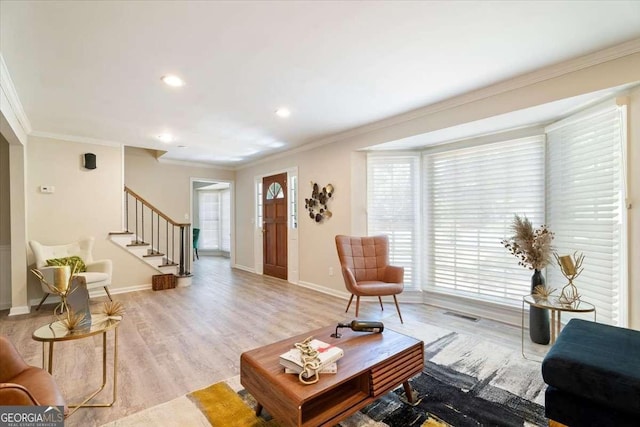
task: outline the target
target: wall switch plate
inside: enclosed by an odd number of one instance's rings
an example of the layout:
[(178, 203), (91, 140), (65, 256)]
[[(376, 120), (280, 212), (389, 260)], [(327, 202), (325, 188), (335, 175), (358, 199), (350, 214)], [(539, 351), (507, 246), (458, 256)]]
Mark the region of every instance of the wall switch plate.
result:
[(40, 192), (42, 193), (46, 193), (50, 194), (55, 192), (55, 187), (53, 186), (42, 185), (41, 187), (40, 185)]
[(329, 267), (329, 276), (333, 276), (334, 273), (333, 268), (334, 267)]

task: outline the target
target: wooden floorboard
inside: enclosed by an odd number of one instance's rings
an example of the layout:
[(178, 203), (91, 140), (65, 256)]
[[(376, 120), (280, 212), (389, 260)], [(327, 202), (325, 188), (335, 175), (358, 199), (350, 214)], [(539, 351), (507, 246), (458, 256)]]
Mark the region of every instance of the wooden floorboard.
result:
[[(238, 375), (240, 354), (247, 350), (314, 329), (353, 319), (354, 307), (345, 315), (346, 300), (320, 293), (276, 279), (230, 268), (228, 258), (201, 256), (193, 265), (193, 283), (190, 287), (159, 291), (142, 291), (114, 296), (127, 310), (119, 331), (118, 399), (112, 408), (82, 408), (66, 421), (66, 426), (89, 426), (100, 425), (172, 399), (219, 381)], [(101, 377), (101, 337), (56, 344), (54, 366), (54, 375), (68, 401), (75, 402), (99, 386)], [(483, 319), (475, 322), (444, 314), (444, 310), (426, 305), (400, 303), (405, 325), (418, 324), (434, 325), (467, 334), (479, 334), (501, 346), (521, 350), (521, 328)], [(51, 321), (53, 305), (44, 305), (39, 311), (26, 315), (8, 317), (8, 310), (0, 311), (0, 333), (9, 336), (29, 365), (42, 366), (42, 344), (32, 340), (31, 335), (35, 329)], [(385, 300), (385, 310), (381, 312), (377, 299), (362, 299), (360, 318), (384, 321), (385, 327), (399, 326), (399, 320), (391, 299)], [(106, 297), (91, 300), (92, 312), (98, 312)], [(527, 345), (527, 352), (540, 354), (545, 348)], [(112, 390), (110, 385), (100, 395), (107, 399)], [(108, 344), (111, 355), (112, 338), (110, 334)]]

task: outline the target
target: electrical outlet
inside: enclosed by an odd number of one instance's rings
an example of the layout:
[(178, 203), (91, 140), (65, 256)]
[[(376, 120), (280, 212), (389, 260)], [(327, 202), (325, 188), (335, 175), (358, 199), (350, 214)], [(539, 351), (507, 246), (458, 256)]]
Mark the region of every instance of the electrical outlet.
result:
[(333, 276), (334, 274), (333, 267), (329, 267), (329, 276)]

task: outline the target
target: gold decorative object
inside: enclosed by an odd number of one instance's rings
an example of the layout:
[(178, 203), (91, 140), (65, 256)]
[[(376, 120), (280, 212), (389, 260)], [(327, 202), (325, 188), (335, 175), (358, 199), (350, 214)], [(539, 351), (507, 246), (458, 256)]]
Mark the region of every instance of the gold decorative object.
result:
[(573, 280), (580, 275), (583, 270), (582, 265), (584, 258), (584, 254), (579, 254), (575, 251), (572, 257), (568, 255), (563, 256), (559, 256), (554, 251), (554, 256), (560, 267), (561, 272), (568, 280), (568, 284), (563, 287), (558, 301), (562, 304), (571, 304), (576, 301), (580, 300), (580, 296), (575, 285), (573, 284)]
[(108, 317), (122, 317), (125, 311), (123, 306), (120, 302), (116, 301), (106, 301), (103, 306), (103, 310), (104, 314)]
[(332, 213), (328, 209), (328, 203), (334, 193), (335, 189), (333, 185), (329, 183), (324, 187), (320, 188), (318, 184), (311, 181), (312, 192), (311, 197), (305, 200), (305, 209), (307, 209), (312, 220), (318, 223), (322, 223), (324, 220), (332, 217)]
[(556, 289), (551, 289), (548, 287), (544, 285), (539, 285), (534, 288), (532, 296), (547, 300), (552, 293), (556, 291)]
[(318, 357), (319, 352), (311, 347), (310, 343), (313, 338), (312, 335), (300, 343), (295, 343), (294, 345), (301, 353), (301, 359), (303, 363), (302, 370), (299, 375), (299, 381), (306, 385), (314, 384), (319, 381), (320, 373), (320, 360)]
[(82, 323), (86, 316), (84, 313), (76, 313), (71, 310), (67, 310), (67, 316), (60, 320), (62, 324), (67, 330), (72, 331), (78, 328)]
[[(41, 282), (45, 284), (52, 294), (57, 295), (61, 301), (54, 309), (54, 313), (60, 321), (64, 321), (61, 317), (66, 312), (66, 319), (67, 323), (75, 325), (80, 322), (71, 322), (73, 313), (69, 308), (67, 302), (67, 298), (78, 288), (73, 286), (73, 282), (80, 268), (79, 263), (75, 262), (72, 266), (53, 266), (53, 277), (54, 283), (50, 284), (45, 278), (43, 274), (37, 269), (31, 269), (31, 271)], [(84, 314), (80, 320), (84, 319)]]

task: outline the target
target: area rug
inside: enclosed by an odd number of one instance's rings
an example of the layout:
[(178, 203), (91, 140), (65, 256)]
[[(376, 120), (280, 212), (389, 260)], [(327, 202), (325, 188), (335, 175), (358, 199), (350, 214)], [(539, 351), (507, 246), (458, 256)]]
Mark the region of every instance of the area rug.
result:
[[(522, 358), (519, 352), (503, 348), (476, 336), (467, 336), (437, 328), (420, 329), (414, 325), (415, 330), (400, 331), (419, 338), (425, 342), (425, 369), (410, 381), (420, 400), (417, 405), (411, 406), (403, 401), (403, 388), (399, 387), (340, 423), (340, 427), (350, 427), (503, 426), (547, 426), (543, 405), (544, 387), (540, 372), (540, 365)], [(109, 427), (166, 426), (198, 426), (278, 427), (279, 423), (263, 411), (263, 416), (255, 417), (255, 400), (242, 387), (237, 376), (108, 424)]]

